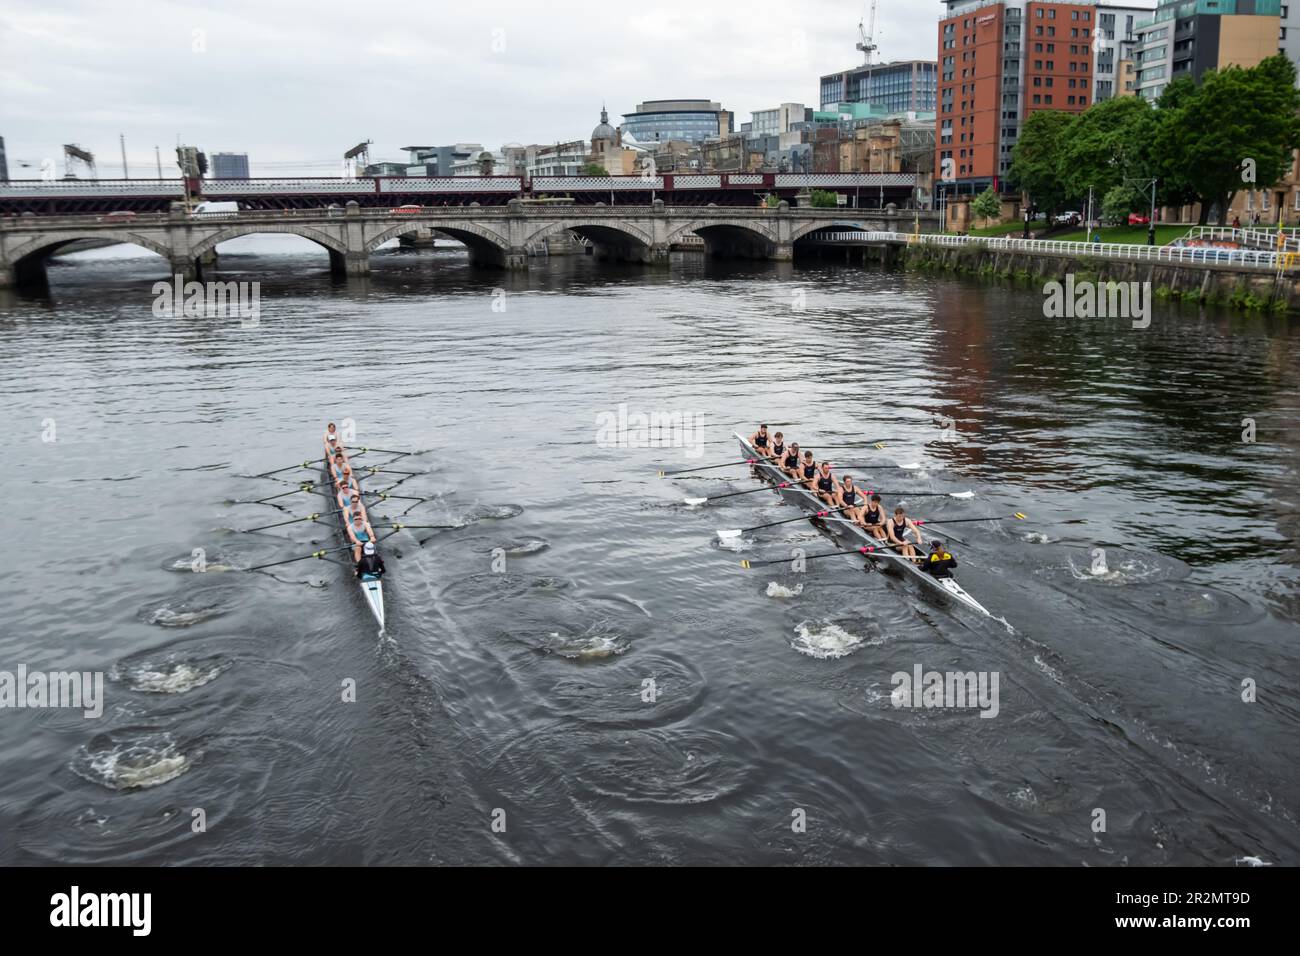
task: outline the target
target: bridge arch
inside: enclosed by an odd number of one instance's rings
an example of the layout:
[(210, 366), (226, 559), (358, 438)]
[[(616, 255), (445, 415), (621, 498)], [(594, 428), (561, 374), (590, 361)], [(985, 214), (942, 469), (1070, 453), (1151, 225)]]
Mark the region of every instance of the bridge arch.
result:
[(796, 241), (812, 233), (829, 230), (838, 231), (861, 231), (866, 232), (873, 231), (869, 225), (860, 221), (840, 220), (832, 221), (814, 221), (800, 225), (791, 231), (791, 242)]
[(599, 258), (618, 261), (634, 261), (647, 262), (653, 260), (653, 236), (645, 230), (628, 222), (615, 220), (604, 221), (587, 217), (545, 223), (532, 231), (525, 240), (525, 246), (529, 247), (545, 241), (548, 237), (565, 232), (575, 233), (592, 242), (595, 252)]
[(666, 240), (669, 245), (679, 240), (688, 233), (692, 233), (704, 240), (706, 255), (748, 258), (772, 258), (779, 244), (775, 226), (762, 221), (732, 220), (700, 220), (686, 223), (673, 229)]
[(79, 234), (76, 233), (34, 237), (6, 251), (6, 258), (15, 266), (31, 257), (51, 254), (60, 247), (82, 240), (107, 240), (139, 246), (164, 258), (170, 257), (171, 251), (169, 247), (149, 237), (130, 232), (94, 230)]
[(370, 252), (387, 241), (420, 228), (426, 228), (449, 235), (471, 246), (486, 244), (504, 252), (509, 250), (509, 240), (488, 228), (470, 221), (454, 221), (450, 223), (443, 220), (428, 220), (413, 217), (383, 230), (366, 241), (365, 251)]
[(218, 244), (246, 235), (261, 234), (290, 234), (299, 236), (319, 244), (334, 255), (343, 256), (348, 251), (345, 243), (327, 233), (307, 226), (296, 224), (277, 225), (268, 223), (236, 225), (223, 228), (194, 244), (186, 254), (186, 258), (196, 259), (215, 249)]
[(628, 222), (612, 221), (607, 222), (585, 218), (570, 219), (545, 224), (534, 230), (526, 239), (526, 245), (542, 241), (550, 236), (563, 231), (572, 231), (611, 234), (620, 234), (628, 239), (647, 247), (653, 245), (653, 238), (650, 233)]

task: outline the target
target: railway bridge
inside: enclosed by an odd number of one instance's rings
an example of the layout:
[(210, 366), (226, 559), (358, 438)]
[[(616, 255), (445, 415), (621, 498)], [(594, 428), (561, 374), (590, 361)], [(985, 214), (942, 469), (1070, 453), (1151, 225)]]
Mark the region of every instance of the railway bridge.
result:
[(576, 234), (591, 243), (598, 258), (666, 265), (671, 247), (694, 235), (703, 241), (704, 252), (712, 256), (788, 260), (800, 241), (814, 241), (819, 233), (854, 231), (889, 233), (938, 230), (937, 215), (929, 213), (791, 207), (786, 201), (768, 209), (715, 206), (668, 206), (661, 200), (645, 205), (532, 205), (516, 198), (500, 206), (405, 206), (395, 209), (373, 209), (351, 202), (343, 207), (193, 214), (178, 204), (166, 213), (116, 213), (94, 216), (20, 216), (0, 219), (0, 286), (44, 283), (46, 258), (68, 244), (86, 239), (135, 244), (166, 258), (171, 274), (200, 279), (205, 261), (211, 261), (220, 243), (253, 233), (287, 233), (309, 239), (327, 250), (334, 273), (360, 277), (369, 274), (371, 252), (384, 243), (407, 234), (436, 232), (464, 243), (474, 263), (510, 269), (527, 269), (529, 251), (560, 232)]

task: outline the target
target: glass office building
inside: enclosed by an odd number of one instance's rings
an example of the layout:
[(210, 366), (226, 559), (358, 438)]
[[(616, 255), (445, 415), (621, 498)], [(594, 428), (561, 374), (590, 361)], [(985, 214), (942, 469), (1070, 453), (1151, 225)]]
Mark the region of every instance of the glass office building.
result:
[(699, 144), (707, 139), (730, 136), (734, 126), (733, 114), (721, 108), (719, 103), (706, 100), (658, 100), (638, 104), (635, 112), (624, 114), (622, 129), (625, 136), (629, 135), (640, 143), (666, 142), (673, 139)]
[(866, 103), (887, 114), (913, 111), (928, 112), (936, 110), (937, 72), (937, 61), (898, 61), (892, 63), (858, 67), (851, 70), (822, 76), (820, 80), (820, 102), (823, 110), (832, 109), (839, 103)]
[(211, 178), (218, 179), (250, 179), (249, 163), (247, 154), (223, 153), (213, 153), (212, 158), (212, 167)]

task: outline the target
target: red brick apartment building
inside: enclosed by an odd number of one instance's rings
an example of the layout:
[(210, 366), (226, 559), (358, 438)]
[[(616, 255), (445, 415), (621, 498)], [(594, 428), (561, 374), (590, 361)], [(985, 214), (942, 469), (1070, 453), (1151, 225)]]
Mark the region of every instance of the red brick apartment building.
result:
[(1080, 113), (1091, 104), (1093, 84), (1093, 34), (1098, 17), (1095, 1), (1050, 3), (1031, 0), (944, 0), (947, 10), (938, 27), (939, 67), (936, 125), (936, 180), (946, 180), (949, 195), (978, 193), (990, 185), (1000, 185), (1011, 165), (1011, 153), (1024, 120), (1033, 112), (1045, 109)]

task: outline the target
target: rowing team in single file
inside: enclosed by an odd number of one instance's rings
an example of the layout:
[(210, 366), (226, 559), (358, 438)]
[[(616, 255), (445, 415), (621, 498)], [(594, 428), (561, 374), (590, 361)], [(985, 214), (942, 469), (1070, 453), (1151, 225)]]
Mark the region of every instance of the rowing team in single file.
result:
[(831, 510), (840, 511), (844, 519), (862, 528), (877, 540), (897, 553), (914, 561), (935, 577), (948, 577), (957, 565), (955, 557), (937, 539), (931, 542), (929, 554), (923, 558), (921, 552), (924, 542), (920, 528), (901, 505), (895, 507), (892, 518), (888, 517), (880, 494), (864, 492), (848, 473), (841, 478), (834, 475), (832, 463), (825, 460), (818, 462), (811, 450), (801, 450), (797, 442), (787, 443), (782, 431), (769, 435), (768, 426), (763, 423), (748, 441), (755, 451), (774, 462), (791, 481), (805, 488)]

